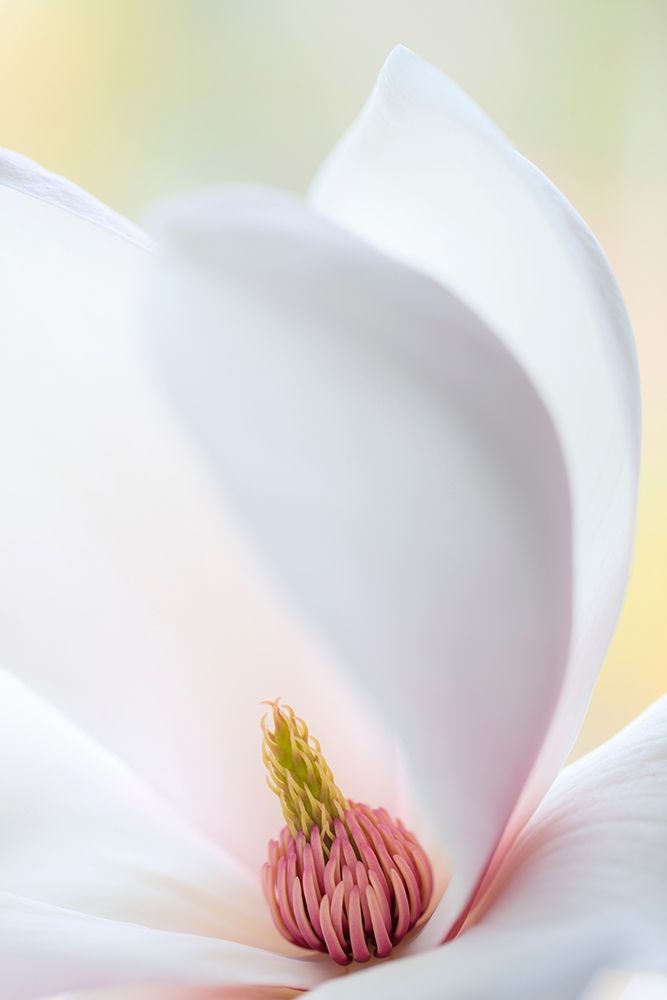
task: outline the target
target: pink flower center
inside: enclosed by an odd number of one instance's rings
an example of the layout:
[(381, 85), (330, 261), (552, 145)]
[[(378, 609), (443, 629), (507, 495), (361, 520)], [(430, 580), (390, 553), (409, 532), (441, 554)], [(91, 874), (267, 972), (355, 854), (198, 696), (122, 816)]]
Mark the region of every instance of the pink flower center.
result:
[(383, 809), (345, 800), (333, 782), (333, 777), (322, 757), (319, 744), (309, 736), (305, 725), (289, 708), (283, 709), (273, 702), (276, 731), (271, 734), (264, 723), (264, 755), (270, 775), (270, 785), (280, 796), (287, 822), (278, 839), (269, 841), (269, 859), (262, 868), (263, 889), (276, 927), (285, 938), (297, 946), (326, 953), (340, 965), (387, 957), (426, 912), (434, 889), (430, 861), (413, 834)]

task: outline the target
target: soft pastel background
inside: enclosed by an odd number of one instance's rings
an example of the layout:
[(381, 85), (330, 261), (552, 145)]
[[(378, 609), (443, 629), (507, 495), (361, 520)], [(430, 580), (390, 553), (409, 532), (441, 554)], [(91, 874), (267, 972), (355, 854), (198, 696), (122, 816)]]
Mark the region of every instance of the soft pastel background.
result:
[(636, 558), (625, 610), (577, 748), (580, 753), (607, 736), (667, 688), (667, 256), (664, 249), (667, 230), (667, 0), (264, 0), (0, 0), (0, 144), (17, 149), (76, 181), (125, 214), (137, 216), (150, 200), (186, 187), (224, 180), (254, 180), (304, 191), (320, 160), (357, 112), (390, 48), (400, 40), (442, 68), (470, 92), (522, 149), (562, 188), (602, 240), (619, 277), (635, 325), (643, 382), (645, 434)]

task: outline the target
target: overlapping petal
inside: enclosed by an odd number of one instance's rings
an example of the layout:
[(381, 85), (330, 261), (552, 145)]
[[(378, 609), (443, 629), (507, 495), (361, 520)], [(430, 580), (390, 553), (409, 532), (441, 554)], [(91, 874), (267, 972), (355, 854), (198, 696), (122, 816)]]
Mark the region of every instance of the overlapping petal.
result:
[[(264, 552), (403, 740), (414, 780), (441, 834), (454, 874), (446, 896), (460, 909), (500, 836), (537, 753), (560, 688), (569, 642), (571, 538), (565, 473), (553, 427), (527, 377), (482, 321), (433, 281), (390, 260), (286, 196), (256, 191), (205, 195), (164, 209), (160, 234), (168, 249), (157, 270), (151, 319), (153, 346), (169, 385)], [(335, 719), (342, 740), (348, 739), (353, 726), (346, 711)]]
[(615, 963), (620, 967), (650, 967), (667, 972), (667, 954), (663, 948), (667, 930), (667, 699), (663, 698), (607, 743), (564, 770), (505, 861), (497, 879), (472, 919), (482, 919), (486, 925), (509, 927), (546, 925), (586, 918), (613, 933), (621, 927), (622, 950)]
[(157, 930), (130, 923), (102, 919), (0, 893), (0, 948), (2, 957), (3, 987), (11, 1000), (40, 1000), (55, 993), (70, 993), (115, 987), (166, 984), (188, 988), (192, 986), (218, 986), (225, 997), (225, 987), (238, 989), (235, 995), (243, 998), (245, 987), (281, 987), (310, 989), (324, 980), (323, 963), (281, 956), (267, 951), (213, 938)]
[(634, 976), (625, 989), (620, 1000), (667, 1000), (667, 976), (649, 975)]
[[(361, 971), (343, 981), (325, 984), (314, 991), (312, 1000), (364, 1000), (376, 996), (386, 1000), (402, 1000), (407, 996), (420, 1000), (536, 1000), (581, 1000), (582, 992), (593, 975), (611, 961), (608, 942), (592, 928), (576, 926), (543, 932), (526, 929), (521, 935), (490, 932), (481, 927), (447, 945)], [(558, 960), (564, 955), (567, 961)]]
[[(3, 663), (121, 757), (208, 834), (233, 849), (256, 870), (281, 819), (278, 805), (264, 787), (259, 734), (260, 699), (279, 695), (294, 700), (329, 746), (333, 731), (329, 710), (354, 701), (306, 638), (298, 637), (287, 612), (268, 588), (210, 480), (155, 389), (136, 338), (135, 292), (148, 258), (148, 238), (72, 185), (11, 154), (0, 156), (0, 394), (1, 504), (0, 653)], [(394, 782), (391, 749), (377, 740), (361, 708), (355, 709), (359, 723), (332, 763), (360, 797), (375, 783), (391, 802)]]
[[(515, 814), (506, 843), (528, 817), (561, 766), (582, 720), (597, 672), (614, 629), (626, 581), (633, 534), (639, 447), (639, 388), (632, 335), (626, 311), (608, 262), (586, 225), (552, 184), (518, 153), (476, 105), (439, 71), (400, 46), (392, 53), (361, 116), (324, 165), (313, 187), (312, 202), (319, 210), (388, 253), (430, 275), (460, 297), (484, 319), (527, 371), (554, 421), (564, 452), (572, 494), (574, 526), (575, 606), (571, 657), (558, 709), (538, 763)], [(446, 925), (445, 913), (432, 926)]]
[(3, 805), (0, 833), (0, 962), (3, 992), (14, 1000), (38, 1000), (56, 991), (95, 990), (115, 985), (169, 983), (173, 995), (187, 996), (186, 984), (210, 984), (216, 987), (200, 1000), (231, 995), (252, 1000), (270, 986), (308, 987), (322, 980), (323, 972), (298, 958), (281, 957), (289, 948), (272, 927), (257, 883), (235, 862), (205, 840), (137, 780), (128, 768), (9, 674), (0, 671), (0, 755), (5, 763), (0, 778), (0, 795)]
[[(121, 761), (99, 746), (9, 674), (0, 671), (0, 758), (4, 762), (0, 778), (2, 821), (0, 825), (0, 885), (5, 892), (95, 916), (147, 925), (158, 929), (223, 937), (247, 944), (275, 945), (280, 950), (284, 944), (271, 925), (258, 883), (235, 862), (208, 843), (150, 792)], [(39, 958), (39, 939), (35, 940), (35, 958)]]
[(394, 1000), (409, 994), (419, 1000), (578, 1000), (592, 977), (606, 968), (650, 969), (667, 973), (667, 838), (667, 697), (655, 705), (610, 742), (565, 770), (507, 857), (495, 887), (457, 939), (427, 954), (384, 965), (314, 991), (317, 998), (355, 1000), (375, 995)]

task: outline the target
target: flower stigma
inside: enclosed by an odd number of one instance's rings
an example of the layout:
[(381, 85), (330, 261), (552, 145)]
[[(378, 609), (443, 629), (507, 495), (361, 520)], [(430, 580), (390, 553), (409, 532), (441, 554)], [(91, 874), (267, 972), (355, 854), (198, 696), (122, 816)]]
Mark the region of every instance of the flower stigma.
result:
[(340, 965), (386, 957), (418, 923), (427, 910), (433, 891), (433, 876), (430, 861), (414, 835), (384, 810), (346, 799), (336, 784), (319, 744), (292, 708), (272, 701), (272, 729), (266, 715), (262, 720), (263, 744), (262, 753), (269, 787), (279, 798), (286, 823), (277, 840), (268, 842), (268, 860), (262, 867), (263, 888), (275, 926), (285, 939), (300, 947), (326, 953)]

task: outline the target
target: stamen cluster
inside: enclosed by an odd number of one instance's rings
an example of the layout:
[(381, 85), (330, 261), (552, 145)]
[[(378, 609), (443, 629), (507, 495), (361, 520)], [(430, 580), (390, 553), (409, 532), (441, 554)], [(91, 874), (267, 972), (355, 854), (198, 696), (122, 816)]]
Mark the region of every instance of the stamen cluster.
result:
[(334, 838), (327, 859), (318, 826), (313, 828), (308, 839), (301, 831), (294, 837), (286, 826), (278, 839), (269, 843), (269, 861), (263, 866), (263, 886), (275, 925), (284, 937), (299, 946), (328, 953), (337, 963), (344, 965), (352, 961), (365, 962), (372, 956), (385, 958), (417, 923), (427, 908), (433, 890), (433, 880), (428, 858), (412, 834), (384, 810), (350, 802), (343, 818), (334, 820)]
[(336, 785), (317, 741), (309, 734), (306, 724), (288, 707), (272, 701), (274, 730), (263, 719), (263, 757), (267, 767), (269, 787), (279, 796), (286, 821), (278, 839), (269, 842), (269, 859), (262, 869), (263, 888), (276, 927), (287, 940), (301, 947), (328, 953), (336, 963), (364, 962), (372, 957), (385, 958), (427, 911), (434, 886), (430, 861), (413, 834), (384, 810), (346, 800)]

